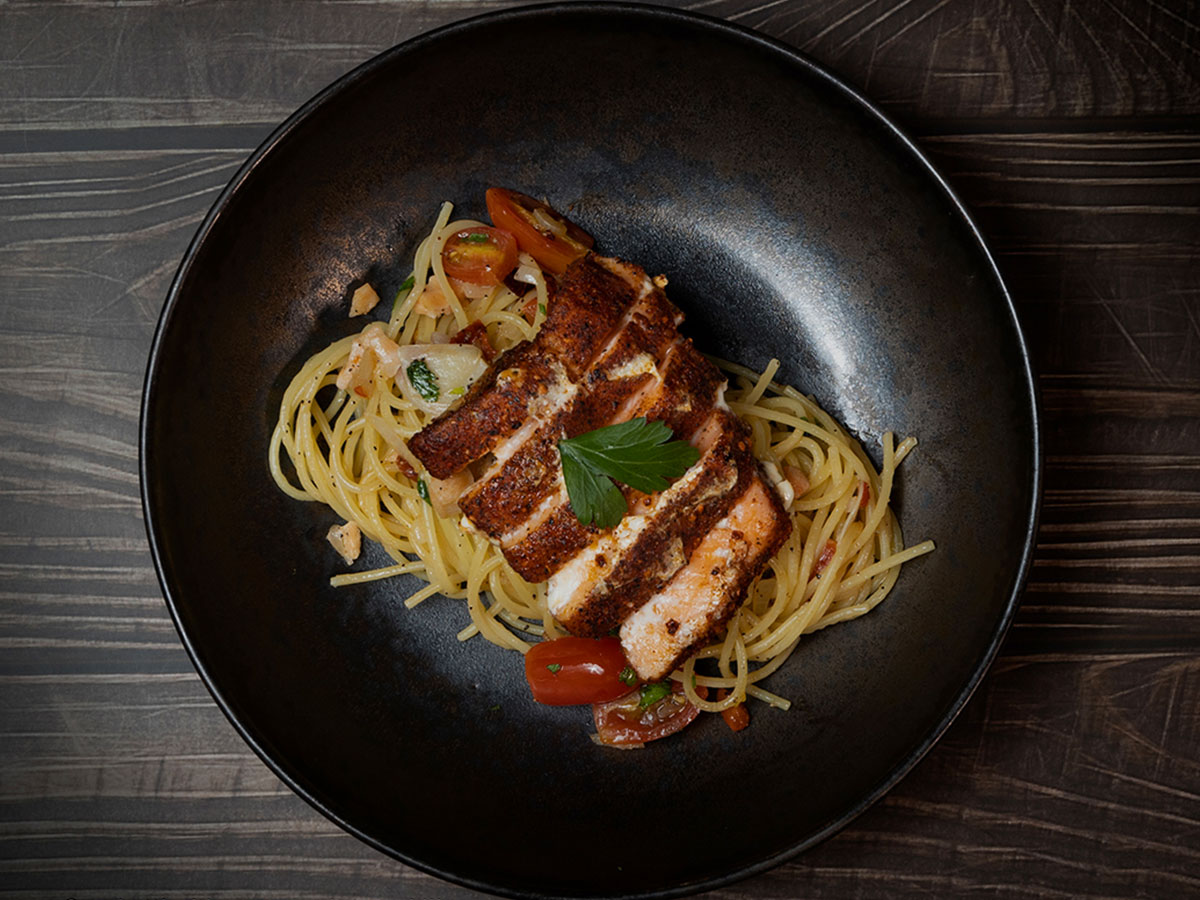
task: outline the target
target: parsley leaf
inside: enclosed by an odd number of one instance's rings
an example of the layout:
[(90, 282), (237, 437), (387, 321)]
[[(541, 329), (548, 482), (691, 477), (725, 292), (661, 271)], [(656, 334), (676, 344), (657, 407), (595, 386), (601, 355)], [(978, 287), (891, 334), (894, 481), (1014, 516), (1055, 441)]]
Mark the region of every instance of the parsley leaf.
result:
[(699, 458), (699, 451), (686, 442), (673, 439), (672, 431), (664, 423), (639, 417), (626, 422), (604, 427), (558, 442), (564, 477), (572, 508), (581, 524), (595, 523), (602, 528), (611, 528), (619, 522), (627, 510), (625, 501), (613, 479), (645, 493), (660, 491), (669, 486), (669, 480), (683, 475)]
[(417, 480), (416, 487), (418, 495), (428, 504), (432, 506), (431, 499), (428, 486), (423, 479), (418, 478)]
[(408, 365), (406, 372), (408, 379), (419, 396), (430, 402), (436, 401), (441, 396), (437, 376), (423, 359), (417, 359)]
[(546, 664), (546, 668), (553, 674), (557, 674), (562, 668), (562, 665), (557, 663)]
[(489, 241), (489, 235), (481, 232), (469, 232), (465, 233), (462, 233), (458, 236), (469, 243), (477, 244), (481, 243), (485, 243)]
[(400, 285), (393, 303), (392, 314), (393, 318), (397, 315), (402, 304), (412, 290), (415, 284), (414, 276), (410, 274)]
[(627, 505), (624, 497), (616, 486), (609, 478), (597, 473), (574, 457), (562, 452), (560, 443), (560, 454), (562, 461), (564, 479), (572, 508), (580, 523), (586, 525), (594, 522), (599, 528), (610, 528), (619, 523), (627, 511)]
[(660, 701), (672, 692), (670, 684), (666, 682), (659, 682), (657, 683), (645, 684), (640, 688), (639, 707), (645, 709)]
[(635, 670), (630, 666), (626, 666), (620, 673), (618, 677), (621, 682), (631, 687), (637, 684), (638, 679)]

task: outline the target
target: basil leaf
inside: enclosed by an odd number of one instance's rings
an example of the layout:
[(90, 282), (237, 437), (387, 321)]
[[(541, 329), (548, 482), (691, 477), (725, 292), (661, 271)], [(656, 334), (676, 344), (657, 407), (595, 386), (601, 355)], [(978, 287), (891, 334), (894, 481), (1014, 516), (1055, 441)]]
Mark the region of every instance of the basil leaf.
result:
[(398, 290), (393, 304), (392, 315), (393, 319), (397, 315), (402, 304), (412, 290), (415, 284), (414, 276), (410, 274), (400, 286)]
[(417, 359), (408, 365), (406, 372), (408, 379), (419, 396), (430, 402), (436, 401), (440, 395), (440, 391), (436, 374), (430, 368), (424, 359)]

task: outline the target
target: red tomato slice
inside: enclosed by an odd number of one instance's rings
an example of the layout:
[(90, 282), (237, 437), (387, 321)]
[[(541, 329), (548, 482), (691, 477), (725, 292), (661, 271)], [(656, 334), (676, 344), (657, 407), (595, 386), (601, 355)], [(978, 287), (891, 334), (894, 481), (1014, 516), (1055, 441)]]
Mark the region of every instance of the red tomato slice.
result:
[(476, 226), (456, 233), (447, 240), (442, 251), (442, 261), (446, 275), (450, 278), (476, 285), (495, 285), (501, 283), (517, 266), (519, 252), (517, 242), (511, 233), (502, 229), (483, 226)]
[(606, 703), (596, 703), (593, 707), (593, 715), (600, 743), (615, 745), (639, 744), (665, 737), (679, 731), (697, 717), (699, 710), (684, 695), (682, 685), (672, 682), (670, 693), (647, 706), (642, 706), (643, 692), (656, 687), (648, 685)]
[(561, 216), (550, 207), (522, 193), (500, 188), (491, 188), (486, 191), (485, 199), (490, 217), (496, 226), (509, 231), (514, 235), (521, 250), (529, 254), (545, 269), (555, 274), (562, 274), (572, 262), (586, 254), (594, 243), (593, 238), (573, 223)]
[(546, 705), (570, 705), (598, 703), (614, 699), (629, 692), (630, 682), (621, 680), (622, 675), (631, 680), (635, 677), (617, 638), (594, 639), (575, 637), (563, 637), (558, 639), (535, 644), (525, 655), (525, 673), (535, 700)]

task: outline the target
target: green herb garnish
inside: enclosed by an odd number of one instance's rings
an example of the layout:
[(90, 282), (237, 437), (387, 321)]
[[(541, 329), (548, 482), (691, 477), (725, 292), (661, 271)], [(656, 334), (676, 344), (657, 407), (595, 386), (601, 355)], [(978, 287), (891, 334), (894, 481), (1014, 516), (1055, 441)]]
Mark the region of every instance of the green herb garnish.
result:
[(538, 302), (538, 310), (542, 316), (547, 316), (547, 308), (545, 304)]
[(627, 666), (619, 673), (618, 678), (620, 681), (628, 686), (634, 686), (638, 681), (636, 673), (631, 666)]
[(699, 451), (685, 441), (674, 440), (671, 430), (662, 422), (639, 417), (623, 423), (604, 427), (558, 442), (564, 477), (571, 506), (581, 524), (595, 523), (599, 528), (610, 528), (618, 524), (627, 510), (626, 502), (613, 480), (647, 493), (661, 491), (668, 486), (669, 480), (683, 475), (699, 458)]
[(653, 705), (661, 700), (671, 693), (672, 689), (669, 683), (665, 682), (660, 682), (643, 685), (640, 690), (639, 707), (645, 709)]
[(551, 664), (547, 664), (546, 667), (552, 674), (557, 674), (562, 668), (562, 664), (553, 663)]
[(452, 396), (460, 396), (464, 394), (466, 389), (461, 386), (451, 389), (448, 393)]
[(394, 318), (398, 315), (400, 307), (415, 285), (415, 281), (414, 276), (410, 274), (400, 286), (398, 290), (393, 304), (392, 317)]
[(480, 232), (470, 232), (468, 233), (460, 234), (459, 237), (463, 238), (466, 242), (475, 244), (488, 242), (489, 238), (488, 234)]
[(432, 506), (431, 500), (428, 487), (424, 479), (418, 478), (416, 486), (418, 495), (428, 504)]
[(423, 359), (417, 359), (408, 365), (406, 372), (408, 379), (420, 397), (429, 402), (438, 400), (440, 393), (437, 376)]

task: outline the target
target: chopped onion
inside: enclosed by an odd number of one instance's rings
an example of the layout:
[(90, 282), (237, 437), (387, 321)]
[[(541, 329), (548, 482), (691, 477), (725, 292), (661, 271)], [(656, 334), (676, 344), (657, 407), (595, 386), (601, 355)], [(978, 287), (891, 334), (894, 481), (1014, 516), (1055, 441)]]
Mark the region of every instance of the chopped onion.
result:
[(365, 283), (355, 290), (351, 298), (350, 317), (363, 315), (371, 311), (380, 301), (380, 297), (371, 284)]
[(541, 271), (532, 257), (523, 252), (518, 256), (519, 264), (512, 277), (517, 281), (533, 285), (537, 284)]
[(361, 531), (357, 523), (347, 522), (340, 525), (332, 525), (326, 535), (328, 541), (348, 565), (353, 563), (361, 553)]
[(763, 462), (763, 467), (767, 474), (769, 479), (779, 494), (785, 509), (790, 509), (795, 497), (795, 492), (792, 484), (780, 471), (777, 465), (771, 462)]
[(567, 230), (565, 224), (560, 220), (549, 214), (542, 207), (537, 207), (532, 210), (532, 216), (540, 230), (548, 231), (560, 238), (565, 238), (567, 235)]
[[(486, 371), (487, 366), (478, 347), (468, 344), (414, 344), (398, 348), (399, 363), (394, 379), (403, 396), (415, 407), (435, 416), (444, 412), (464, 395), (471, 384)], [(409, 367), (418, 360), (423, 361), (435, 378), (437, 387), (437, 397), (427, 398), (418, 393), (408, 375)]]
[(437, 515), (446, 518), (459, 514), (458, 500), (471, 485), (474, 479), (469, 469), (466, 468), (446, 479), (437, 479), (430, 476), (427, 483), (430, 502)]

